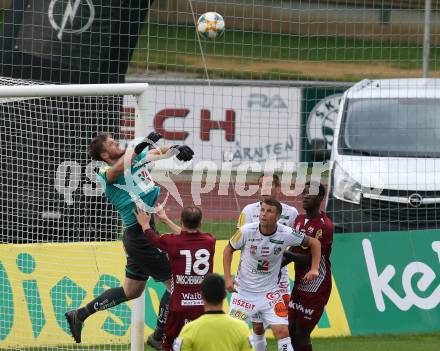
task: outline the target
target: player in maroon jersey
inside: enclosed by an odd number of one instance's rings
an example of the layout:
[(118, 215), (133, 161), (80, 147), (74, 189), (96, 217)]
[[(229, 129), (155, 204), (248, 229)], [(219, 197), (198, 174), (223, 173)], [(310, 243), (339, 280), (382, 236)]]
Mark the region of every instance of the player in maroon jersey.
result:
[(303, 208), (307, 213), (297, 216), (293, 228), (317, 239), (321, 242), (321, 257), (318, 278), (311, 281), (303, 280), (304, 275), (307, 273), (310, 265), (310, 249), (301, 247), (292, 247), (284, 254), (285, 263), (295, 261), (295, 283), (292, 291), (288, 314), (289, 322), (289, 331), (291, 338), (293, 347), (295, 351), (312, 351), (312, 346), (310, 337), (311, 333), (321, 317), (329, 298), (332, 286), (330, 257), (331, 253), (333, 238), (333, 224), (328, 216), (324, 212), (320, 211), (320, 206), (325, 196), (325, 187), (321, 184), (306, 183), (303, 193)]
[(156, 213), (157, 217), (170, 226), (175, 234), (160, 235), (149, 226), (150, 215), (137, 208), (136, 218), (144, 231), (148, 241), (158, 248), (167, 252), (170, 262), (172, 275), (171, 292), (171, 298), (169, 306), (169, 313), (166, 323), (162, 346), (165, 351), (171, 351), (174, 339), (178, 336), (183, 326), (203, 314), (204, 309), (200, 285), (206, 274), (212, 273), (216, 239), (211, 234), (200, 232), (202, 217), (202, 210), (196, 206), (190, 206), (183, 209), (181, 216), (181, 228), (172, 222), (166, 215), (165, 211), (161, 210)]

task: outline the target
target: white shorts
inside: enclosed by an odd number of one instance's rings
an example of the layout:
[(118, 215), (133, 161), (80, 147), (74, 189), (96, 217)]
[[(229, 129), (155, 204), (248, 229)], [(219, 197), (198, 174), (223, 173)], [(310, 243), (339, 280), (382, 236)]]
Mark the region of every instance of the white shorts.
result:
[[(276, 291), (281, 294), (286, 306), (288, 306), (290, 299), (290, 291), (291, 293), (290, 285), (290, 281), (288, 269), (285, 265), (285, 267), (281, 268), (280, 275), (280, 280), (278, 284), (279, 289)], [(256, 317), (252, 320), (255, 322), (262, 323), (264, 324), (264, 328), (266, 328), (269, 326), (257, 317)]]
[(250, 321), (259, 323), (263, 323), (265, 328), (272, 325), (288, 325), (288, 310), (281, 293), (277, 290), (266, 293), (261, 293), (257, 294), (247, 293), (245, 294), (237, 292), (232, 294), (229, 306), (229, 315), (235, 318), (248, 322)]

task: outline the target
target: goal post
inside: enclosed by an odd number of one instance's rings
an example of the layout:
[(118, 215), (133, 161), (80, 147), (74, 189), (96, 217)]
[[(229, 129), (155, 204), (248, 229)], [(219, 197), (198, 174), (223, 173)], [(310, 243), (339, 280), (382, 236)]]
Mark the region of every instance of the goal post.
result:
[[(62, 345), (73, 344), (64, 324), (62, 308), (77, 308), (94, 297), (79, 286), (92, 286), (89, 290), (95, 296), (97, 289), (105, 289), (117, 283), (114, 278), (100, 273), (113, 264), (111, 256), (121, 252), (121, 258), (123, 249), (112, 244), (122, 234), (122, 225), (116, 213), (99, 191), (97, 182), (92, 179), (97, 165), (88, 158), (87, 146), (93, 135), (109, 131), (118, 140), (124, 120), (123, 100), (130, 100), (134, 110), (130, 116), (129, 124), (134, 127), (134, 138), (146, 136), (148, 123), (147, 110), (149, 85), (145, 83), (68, 85), (47, 85), (0, 77), (0, 106), (0, 188), (0, 245), (5, 247), (0, 257), (0, 285), (12, 287), (6, 299), (17, 312), (6, 316), (0, 309), (0, 319), (12, 328), (2, 336), (7, 349), (18, 344), (25, 346), (41, 346), (56, 350)], [(141, 297), (131, 302), (131, 323), (124, 334), (114, 322), (106, 326), (108, 332), (121, 337), (119, 343), (131, 344), (131, 351), (144, 350), (145, 306), (145, 291)], [(10, 273), (18, 266), (20, 271), (29, 274), (30, 270), (21, 264), (28, 259), (39, 278), (51, 275), (59, 276), (58, 282), (61, 286), (35, 286), (37, 298), (28, 297), (30, 283), (19, 275)], [(29, 318), (32, 326), (33, 335), (15, 333), (12, 327), (29, 323)], [(75, 267), (53, 268), (56, 262), (71, 262), (71, 255), (80, 254)], [(23, 315), (19, 314), (20, 294), (24, 294), (24, 300), (34, 304), (24, 308)], [(104, 347), (111, 339), (97, 336), (91, 342), (99, 344), (98, 348)], [(73, 277), (78, 277), (78, 287), (70, 292), (63, 284), (76, 281)], [(129, 323), (129, 308), (120, 310), (119, 318)], [(56, 315), (52, 319), (48, 315), (52, 313), (45, 306), (48, 298)], [(123, 266), (118, 264), (114, 271), (122, 277)], [(47, 263), (35, 259), (38, 255), (46, 257)], [(56, 247), (60, 251), (52, 256)], [(88, 255), (95, 256), (90, 259), (84, 259)], [(7, 275), (1, 276), (3, 268)], [(122, 339), (129, 334), (131, 339)], [(101, 232), (97, 226), (104, 226)]]

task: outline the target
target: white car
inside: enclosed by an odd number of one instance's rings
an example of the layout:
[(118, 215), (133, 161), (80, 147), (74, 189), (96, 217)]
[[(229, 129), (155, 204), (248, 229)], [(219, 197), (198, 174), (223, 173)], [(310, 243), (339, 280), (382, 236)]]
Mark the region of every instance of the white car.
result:
[(336, 232), (368, 232), (430, 229), (440, 227), (440, 79), (395, 79), (391, 80), (363, 80), (344, 92), (335, 127), (331, 158), (331, 173), (327, 210), (333, 219)]

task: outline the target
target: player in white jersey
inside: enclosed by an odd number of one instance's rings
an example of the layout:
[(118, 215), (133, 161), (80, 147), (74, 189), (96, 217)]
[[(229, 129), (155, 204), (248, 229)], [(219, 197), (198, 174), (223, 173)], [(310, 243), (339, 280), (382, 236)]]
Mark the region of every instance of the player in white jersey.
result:
[[(261, 203), (264, 199), (270, 197), (277, 200), (281, 192), (281, 183), (279, 177), (275, 174), (268, 176), (261, 174), (258, 179), (259, 187), (260, 201), (246, 205), (243, 209), (239, 217), (237, 224), (237, 230), (241, 228), (244, 225), (249, 223), (258, 222)], [(291, 289), (288, 269), (286, 266), (281, 268), (279, 280), (279, 292), (282, 296), (287, 307), (290, 300), (290, 293)], [(278, 223), (292, 228), (296, 218), (298, 216), (298, 212), (296, 208), (283, 203), (281, 203), (282, 207), (282, 212)], [(264, 336), (263, 337), (264, 343), (267, 344), (265, 337), (264, 330), (267, 326), (261, 324), (261, 330), (255, 332)]]
[[(270, 326), (275, 337), (278, 341), (278, 351), (293, 351), (288, 330), (287, 309), (281, 295), (278, 291), (278, 278), (284, 250), (290, 246), (303, 246), (310, 247), (312, 256), (311, 270), (304, 276), (303, 280), (312, 280), (317, 278), (320, 258), (320, 244), (318, 240), (297, 232), (291, 228), (277, 223), (282, 212), (282, 206), (276, 199), (266, 198), (261, 204), (259, 216), (259, 222), (247, 224), (240, 228), (233, 236), (224, 250), (224, 273), (227, 289), (232, 293), (229, 312), (231, 316), (247, 321), (252, 320), (254, 332), (253, 338), (255, 351), (265, 351), (264, 337), (261, 333), (262, 328), (261, 323)], [(240, 263), (235, 283), (231, 275), (231, 265), (233, 254), (237, 250), (241, 250)]]

